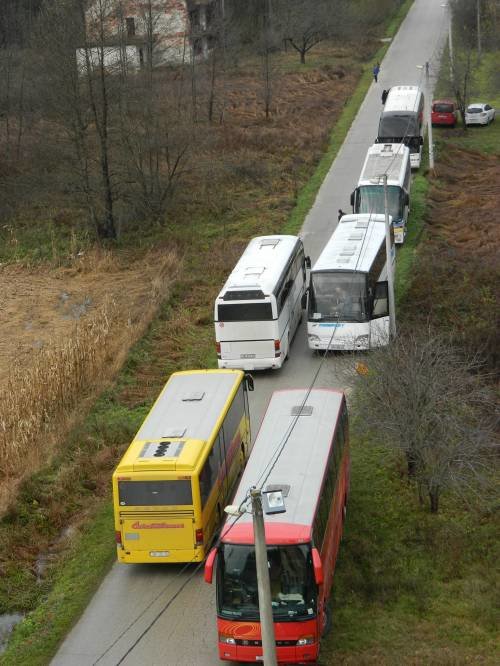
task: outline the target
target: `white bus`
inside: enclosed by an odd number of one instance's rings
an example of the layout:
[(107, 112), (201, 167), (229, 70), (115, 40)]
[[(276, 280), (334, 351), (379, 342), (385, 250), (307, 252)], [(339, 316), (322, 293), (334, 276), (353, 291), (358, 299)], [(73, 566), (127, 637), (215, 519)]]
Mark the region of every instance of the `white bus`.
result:
[(406, 233), (406, 227), (410, 202), (409, 195), (411, 183), (410, 150), (403, 144), (379, 144), (372, 145), (368, 150), (358, 184), (351, 196), (351, 203), (354, 213), (370, 213), (381, 214), (385, 213), (384, 187), (381, 176), (387, 174), (387, 187), (388, 209), (391, 216), (395, 239), (395, 243), (403, 243)]
[[(307, 330), (309, 347), (313, 350), (365, 350), (387, 344), (389, 337), (389, 306), (386, 273), (385, 215), (353, 214), (343, 216), (310, 273), (310, 284), (308, 294), (308, 317)], [(395, 249), (392, 237), (391, 248), (391, 262), (395, 262)]]
[(415, 86), (395, 86), (390, 88), (380, 119), (376, 143), (405, 143), (410, 149), (411, 168), (420, 168), (423, 142), (423, 127), (424, 97), (419, 87)]
[(281, 367), (289, 352), (291, 342), (302, 316), (303, 301), (307, 288), (306, 267), (310, 267), (310, 261), (305, 256), (301, 238), (289, 235), (260, 236), (251, 240), (216, 299), (214, 315), (218, 368), (237, 368), (252, 370)]

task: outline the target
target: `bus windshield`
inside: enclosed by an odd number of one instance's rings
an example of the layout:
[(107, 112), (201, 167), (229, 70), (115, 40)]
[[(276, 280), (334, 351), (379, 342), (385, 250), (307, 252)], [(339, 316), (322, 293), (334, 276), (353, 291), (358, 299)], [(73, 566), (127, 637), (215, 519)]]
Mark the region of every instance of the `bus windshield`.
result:
[[(291, 621), (302, 618), (310, 619), (316, 615), (317, 588), (314, 579), (311, 551), (308, 545), (267, 546), (267, 552), (271, 589), (273, 616), (276, 621)], [(217, 572), (218, 580), (218, 612), (221, 617), (251, 620), (259, 620), (258, 592), (255, 559), (255, 550), (253, 545), (243, 545), (223, 544), (219, 551)]]
[(366, 293), (366, 275), (361, 273), (333, 271), (312, 273), (311, 277), (309, 307), (309, 319), (313, 321), (341, 321), (363, 322), (368, 321), (368, 313)]
[(400, 138), (410, 136), (416, 136), (420, 133), (418, 125), (417, 113), (402, 113), (394, 114), (384, 113), (381, 117), (379, 127), (378, 136), (381, 138)]
[[(359, 187), (359, 192), (356, 210), (355, 213), (385, 213), (384, 198), (384, 187), (381, 185), (368, 185)], [(387, 187), (388, 193), (388, 213), (392, 216), (393, 221), (402, 219), (404, 214), (403, 207), (403, 197), (401, 197), (401, 187), (392, 185)]]

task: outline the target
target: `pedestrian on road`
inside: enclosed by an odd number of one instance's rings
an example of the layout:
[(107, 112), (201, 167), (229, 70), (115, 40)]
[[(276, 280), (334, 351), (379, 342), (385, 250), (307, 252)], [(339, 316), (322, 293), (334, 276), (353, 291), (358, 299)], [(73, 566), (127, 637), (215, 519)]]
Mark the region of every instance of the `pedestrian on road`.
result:
[(384, 105), (386, 101), (390, 89), (384, 89), (381, 96), (382, 104)]
[(338, 209), (338, 221), (340, 221), (340, 220), (345, 214), (343, 210), (342, 209)]
[(380, 71), (380, 64), (378, 61), (373, 68), (373, 73), (374, 81), (377, 82), (378, 80), (378, 75)]

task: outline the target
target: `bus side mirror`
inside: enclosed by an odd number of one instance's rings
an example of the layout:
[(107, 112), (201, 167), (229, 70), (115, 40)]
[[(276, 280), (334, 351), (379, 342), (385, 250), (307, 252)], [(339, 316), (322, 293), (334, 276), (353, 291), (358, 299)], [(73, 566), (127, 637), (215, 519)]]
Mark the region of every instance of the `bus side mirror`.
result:
[(301, 301), (301, 307), (302, 309), (306, 309), (307, 306), (308, 290), (307, 288), (306, 290), (302, 296)]
[(353, 208), (354, 208), (354, 202), (355, 192), (353, 191), (350, 196), (350, 203)]
[(246, 386), (248, 391), (254, 391), (254, 381), (252, 375), (248, 374), (245, 374), (245, 378)]
[(409, 206), (409, 194), (407, 193), (405, 193), (405, 200), (404, 202), (405, 206)]
[(324, 583), (323, 569), (320, 555), (317, 549), (313, 547), (312, 552), (312, 558), (314, 573), (315, 581), (318, 586)]
[(421, 147), (424, 143), (423, 137), (421, 135), (419, 138), (419, 144)]
[(306, 268), (310, 269), (311, 267), (311, 260), (309, 256), (306, 256), (305, 259), (305, 264)]
[(207, 558), (205, 563), (204, 574), (204, 578), (205, 582), (211, 584), (213, 577), (213, 572), (215, 559), (217, 555), (217, 548), (213, 548), (210, 552)]

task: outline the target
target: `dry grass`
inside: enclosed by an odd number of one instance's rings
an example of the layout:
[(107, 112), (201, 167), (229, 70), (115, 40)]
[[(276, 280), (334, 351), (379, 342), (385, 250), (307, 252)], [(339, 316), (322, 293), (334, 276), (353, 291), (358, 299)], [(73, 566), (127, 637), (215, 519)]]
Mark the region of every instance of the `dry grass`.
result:
[[(4, 373), (0, 387), (1, 416), (0, 421), (0, 511), (4, 510), (20, 480), (37, 469), (50, 458), (53, 452), (64, 440), (64, 436), (86, 399), (101, 391), (121, 367), (130, 347), (144, 332), (176, 276), (179, 264), (178, 257), (172, 252), (150, 253), (132, 266), (121, 266), (113, 254), (96, 251), (56, 276), (43, 274), (43, 270), (26, 272), (21, 266), (8, 267), (0, 276), (5, 279), (14, 273), (18, 290), (25, 279), (29, 280), (32, 306), (37, 312), (36, 322), (42, 320), (42, 325), (31, 326), (28, 333), (43, 337), (44, 342), (39, 349), (33, 350), (31, 334), (17, 337), (2, 335), (4, 362), (9, 351), (7, 342), (14, 342), (16, 362)], [(40, 289), (40, 282), (49, 283), (55, 279), (59, 293), (64, 286), (64, 293), (88, 294), (82, 300), (68, 298), (57, 304), (56, 315), (43, 326), (55, 289)], [(0, 328), (15, 326), (10, 316)]]

